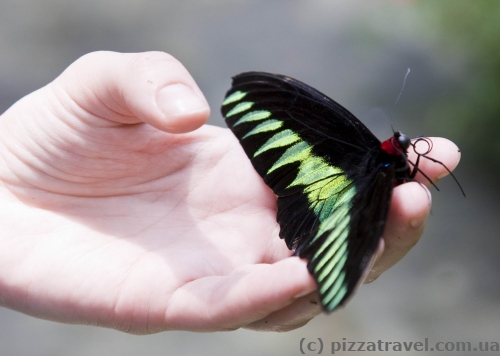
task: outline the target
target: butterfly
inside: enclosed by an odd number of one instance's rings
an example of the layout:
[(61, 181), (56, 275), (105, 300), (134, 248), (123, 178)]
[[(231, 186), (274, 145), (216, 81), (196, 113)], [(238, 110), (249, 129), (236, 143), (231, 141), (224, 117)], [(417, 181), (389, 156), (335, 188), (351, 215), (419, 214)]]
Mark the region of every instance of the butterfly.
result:
[[(295, 250), (294, 254), (308, 260), (308, 269), (317, 283), (320, 303), (325, 312), (331, 312), (345, 304), (362, 281), (380, 241), (387, 218), (393, 187), (413, 179), (418, 171), (430, 180), (417, 166), (422, 156), (443, 165), (427, 155), (432, 149), (432, 140), (421, 136), (414, 142), (398, 130), (386, 141), (380, 142), (367, 127), (345, 108), (317, 90), (295, 79), (281, 75), (262, 72), (246, 72), (233, 77), (232, 87), (227, 93), (220, 110), (228, 126), (237, 137), (255, 169), (277, 197), (277, 221), (280, 227), (280, 237), (284, 239), (288, 248)], [(409, 147), (413, 147), (418, 157), (415, 163), (409, 161), (407, 154)], [(426, 141), (428, 150), (417, 152), (415, 146), (418, 141)]]

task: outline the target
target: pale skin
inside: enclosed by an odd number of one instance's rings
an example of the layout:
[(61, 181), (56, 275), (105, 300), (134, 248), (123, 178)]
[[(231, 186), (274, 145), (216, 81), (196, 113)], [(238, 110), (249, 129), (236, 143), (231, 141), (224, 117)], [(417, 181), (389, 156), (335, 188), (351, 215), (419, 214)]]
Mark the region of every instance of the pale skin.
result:
[[(206, 125), (210, 110), (203, 95), (186, 69), (170, 55), (158, 52), (131, 54), (96, 52), (80, 58), (50, 84), (24, 97), (3, 114), (0, 120), (0, 305), (37, 317), (68, 323), (99, 325), (133, 333), (151, 333), (168, 330), (216, 331), (242, 328), (272, 331), (286, 331), (300, 327), (320, 313), (315, 294), (315, 284), (306, 268), (306, 261), (293, 256), (278, 236), (279, 228), (275, 221), (275, 197), (254, 170), (236, 139), (229, 130)], [(426, 188), (415, 182), (395, 187), (389, 216), (377, 259), (366, 281), (371, 281), (398, 262), (420, 239), (430, 207), (430, 196)], [(433, 156), (453, 170), (461, 159), (457, 147), (446, 139), (434, 138)], [(435, 181), (446, 174), (444, 167), (425, 160), (419, 166)]]

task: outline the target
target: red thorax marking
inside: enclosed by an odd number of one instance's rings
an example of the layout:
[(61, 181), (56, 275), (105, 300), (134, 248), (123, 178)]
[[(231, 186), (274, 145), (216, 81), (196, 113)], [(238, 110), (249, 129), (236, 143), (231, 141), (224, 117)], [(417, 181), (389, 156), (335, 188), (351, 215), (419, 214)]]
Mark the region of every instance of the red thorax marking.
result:
[(404, 151), (397, 140), (396, 140), (394, 136), (383, 142), (381, 144), (381, 149), (390, 155), (395, 156), (400, 156), (403, 151)]

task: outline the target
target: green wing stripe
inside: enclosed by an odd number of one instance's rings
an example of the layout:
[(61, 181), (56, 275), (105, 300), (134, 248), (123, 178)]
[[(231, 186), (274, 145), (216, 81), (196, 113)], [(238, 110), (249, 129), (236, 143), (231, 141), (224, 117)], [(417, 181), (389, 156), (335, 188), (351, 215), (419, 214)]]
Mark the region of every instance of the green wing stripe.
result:
[(312, 147), (304, 141), (300, 141), (300, 142), (287, 149), (285, 152), (275, 163), (268, 171), (267, 174), (269, 174), (273, 171), (287, 164), (299, 161), (302, 162), (310, 158), (310, 155)]
[(253, 102), (241, 102), (231, 109), (226, 115), (226, 117), (228, 117), (241, 113), (250, 109), (254, 104)]
[[(347, 287), (343, 283), (345, 279), (345, 272), (343, 272), (336, 278), (335, 282), (328, 293), (322, 298), (325, 305), (334, 306), (344, 297), (347, 290)], [(346, 255), (343, 262), (347, 259), (347, 255)]]
[[(348, 216), (346, 216), (341, 220), (336, 223), (338, 224), (314, 255), (311, 260), (315, 261), (320, 257), (319, 261), (315, 267), (315, 272), (319, 272), (326, 263), (331, 260), (337, 251), (341, 249), (342, 245), (346, 242), (349, 230), (348, 227), (350, 220)], [(327, 249), (328, 249), (324, 255), (325, 256), (320, 255)], [(328, 265), (324, 268), (328, 269)]]
[(337, 264), (338, 267), (338, 263), (343, 256), (346, 256), (347, 246), (345, 242), (346, 236), (339, 236), (339, 237), (335, 244), (329, 249), (328, 253), (328, 257), (325, 256), (315, 268), (316, 272), (321, 270), (321, 272), (318, 276), (318, 281), (323, 281)]
[(241, 124), (242, 123), (256, 121), (263, 120), (268, 118), (272, 115), (270, 111), (262, 110), (257, 110), (246, 114), (237, 121), (233, 126), (236, 126)]
[(238, 101), (245, 97), (247, 94), (246, 92), (238, 91), (236, 91), (230, 95), (223, 101), (222, 106), (224, 106)]
[(265, 144), (260, 147), (260, 149), (255, 152), (254, 157), (255, 157), (271, 149), (276, 148), (285, 147), (294, 143), (300, 140), (300, 137), (296, 133), (291, 130), (287, 129), (276, 134), (269, 139)]
[(248, 137), (256, 134), (265, 132), (274, 131), (282, 127), (283, 123), (284, 122), (277, 120), (271, 119), (265, 121), (258, 125), (252, 130), (242, 137), (242, 139), (244, 139)]
[[(328, 310), (332, 310), (336, 307), (337, 307), (341, 300), (345, 297), (348, 290), (346, 285), (344, 284), (339, 290), (337, 294), (330, 302), (326, 302), (326, 298), (325, 300), (325, 304)], [(339, 277), (338, 284), (344, 282), (345, 277), (345, 273), (344, 272), (340, 279)]]
[[(328, 270), (328, 273), (323, 274), (323, 278), (318, 278), (318, 281), (323, 283), (319, 291), (323, 296), (326, 292), (335, 294), (336, 290), (333, 288), (343, 274), (342, 269), (347, 259), (347, 253), (342, 255), (339, 261), (333, 267)], [(326, 278), (326, 280), (322, 280)]]

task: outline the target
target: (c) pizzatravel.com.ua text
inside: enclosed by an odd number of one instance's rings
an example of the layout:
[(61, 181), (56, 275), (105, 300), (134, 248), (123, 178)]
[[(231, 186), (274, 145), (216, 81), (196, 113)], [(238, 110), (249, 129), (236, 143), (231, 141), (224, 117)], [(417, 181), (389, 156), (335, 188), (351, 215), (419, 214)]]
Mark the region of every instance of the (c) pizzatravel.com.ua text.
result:
[(427, 337), (422, 341), (386, 341), (382, 340), (372, 341), (351, 341), (344, 338), (340, 341), (325, 341), (321, 338), (311, 339), (301, 338), (299, 347), (302, 354), (335, 354), (341, 352), (402, 352), (417, 351), (470, 352), (491, 352), (500, 351), (500, 343), (495, 341), (466, 342), (462, 341), (443, 341), (431, 342)]

